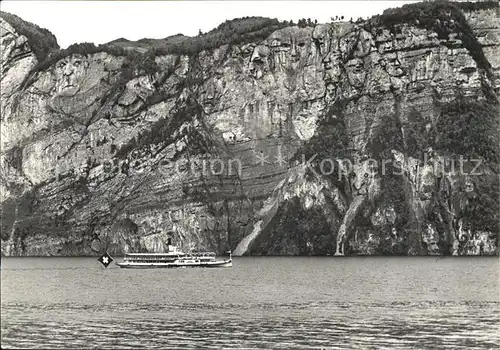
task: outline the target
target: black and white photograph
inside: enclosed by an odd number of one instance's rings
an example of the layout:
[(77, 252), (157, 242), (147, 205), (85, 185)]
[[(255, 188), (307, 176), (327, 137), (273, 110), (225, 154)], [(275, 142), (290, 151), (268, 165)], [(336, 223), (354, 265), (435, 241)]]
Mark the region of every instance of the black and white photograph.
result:
[(500, 8), (498, 0), (274, 1), (221, 0), (217, 1), (71, 1), (4, 0), (0, 5), (0, 51), (1, 349), (500, 349)]

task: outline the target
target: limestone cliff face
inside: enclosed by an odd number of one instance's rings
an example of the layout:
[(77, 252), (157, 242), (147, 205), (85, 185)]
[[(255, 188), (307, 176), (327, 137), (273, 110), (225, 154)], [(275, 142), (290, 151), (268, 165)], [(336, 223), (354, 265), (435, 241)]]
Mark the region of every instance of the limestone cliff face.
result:
[(121, 53), (105, 49), (54, 54), (48, 64), (40, 62), (26, 38), (4, 19), (0, 19), (2, 52), (1, 81), (2, 255), (70, 255), (97, 254), (106, 249), (113, 255), (129, 251), (163, 251), (168, 235), (184, 249), (234, 250), (236, 254), (472, 254), (495, 254), (498, 250), (498, 176), (499, 8), (493, 5), (479, 8), (436, 7), (434, 22), (426, 24), (407, 16), (394, 23), (390, 13), (363, 22), (324, 24), (303, 28), (291, 25), (275, 31), (263, 40), (230, 43), (194, 54)]

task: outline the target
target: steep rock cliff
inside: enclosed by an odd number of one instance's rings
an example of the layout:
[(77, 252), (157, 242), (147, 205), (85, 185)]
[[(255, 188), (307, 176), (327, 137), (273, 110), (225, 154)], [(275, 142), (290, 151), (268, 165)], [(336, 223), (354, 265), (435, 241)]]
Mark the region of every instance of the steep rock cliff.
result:
[(4, 14), (1, 19), (2, 71), (1, 89), (2, 135), (2, 255), (70, 255), (97, 254), (106, 249), (114, 255), (127, 251), (162, 251), (168, 235), (184, 249), (234, 250), (236, 254), (496, 254), (498, 247), (499, 178), (498, 174), (499, 4), (466, 5), (424, 3), (394, 9), (363, 22), (322, 24), (303, 28), (281, 24), (261, 29), (252, 28), (242, 39), (221, 40), (220, 45), (193, 51), (147, 49), (150, 44), (126, 42), (125, 47), (81, 45), (62, 51), (50, 43), (44, 56), (30, 44), (34, 32), (52, 44), (50, 33), (12, 22)]

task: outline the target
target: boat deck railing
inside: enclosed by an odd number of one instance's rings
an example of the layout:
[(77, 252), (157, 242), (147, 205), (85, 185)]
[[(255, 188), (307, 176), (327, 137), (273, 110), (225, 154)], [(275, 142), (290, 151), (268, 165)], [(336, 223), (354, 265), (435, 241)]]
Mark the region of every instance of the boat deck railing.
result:
[(170, 261), (180, 259), (186, 260), (187, 259), (214, 259), (216, 256), (216, 254), (212, 252), (199, 252), (197, 253), (190, 253), (186, 254), (182, 253), (178, 254), (174, 254), (146, 253), (129, 253), (125, 255), (125, 260), (130, 261)]
[(216, 256), (216, 253), (212, 252), (194, 252), (187, 254), (188, 256), (201, 257), (209, 257)]
[(178, 252), (174, 253), (170, 252), (168, 253), (125, 253), (125, 256), (134, 257), (167, 257), (188, 256), (194, 256), (198, 257), (207, 256), (207, 257), (216, 256), (216, 253), (212, 252), (192, 252), (188, 253)]

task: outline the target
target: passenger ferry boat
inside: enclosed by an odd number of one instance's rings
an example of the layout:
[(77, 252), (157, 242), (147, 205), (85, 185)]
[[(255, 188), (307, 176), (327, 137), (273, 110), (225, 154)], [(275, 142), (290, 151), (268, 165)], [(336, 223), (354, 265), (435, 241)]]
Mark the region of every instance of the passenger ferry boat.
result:
[(175, 268), (198, 267), (232, 267), (232, 261), (231, 252), (229, 252), (229, 259), (216, 260), (216, 254), (212, 252), (206, 252), (186, 254), (179, 250), (178, 250), (176, 246), (168, 245), (168, 251), (165, 253), (127, 253), (124, 258), (124, 261), (116, 264), (122, 268)]

